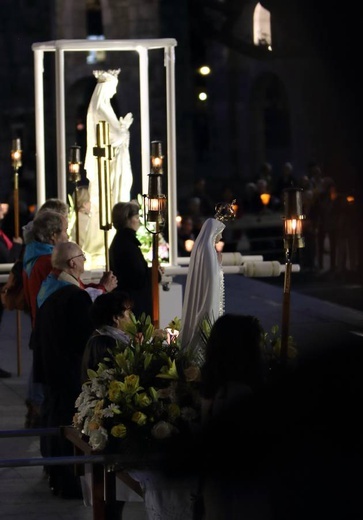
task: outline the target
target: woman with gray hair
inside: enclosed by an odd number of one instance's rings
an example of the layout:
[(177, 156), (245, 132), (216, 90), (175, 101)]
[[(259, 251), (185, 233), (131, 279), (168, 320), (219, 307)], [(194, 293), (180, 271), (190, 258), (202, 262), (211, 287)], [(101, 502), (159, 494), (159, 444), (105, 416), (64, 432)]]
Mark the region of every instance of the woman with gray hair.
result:
[[(31, 232), (31, 238), (26, 244), (23, 257), (23, 277), (24, 297), (30, 313), (32, 330), (34, 329), (37, 309), (37, 296), (42, 282), (48, 275), (52, 268), (51, 261), (51, 254), (56, 243), (68, 241), (67, 229), (68, 223), (67, 218), (62, 214), (55, 211), (44, 209), (40, 209), (32, 222)], [(27, 410), (25, 422), (25, 428), (33, 428), (38, 426), (40, 414), (40, 409), (43, 399), (43, 394), (42, 385), (33, 381), (33, 372), (31, 368), (29, 376), (29, 380), (28, 393), (26, 401)], [(29, 340), (29, 347), (33, 351), (33, 331)]]
[(33, 240), (26, 245), (23, 259), (24, 273), (23, 277), (25, 297), (31, 314), (32, 326), (34, 326), (37, 305), (36, 304), (36, 298), (42, 282), (47, 276), (52, 269), (51, 260), (51, 254), (56, 243), (68, 241), (67, 228), (68, 223), (66, 218), (62, 214), (49, 210), (45, 210), (38, 213), (33, 222), (33, 227), (32, 232), (33, 236)]
[[(35, 219), (39, 216), (41, 212), (48, 211), (53, 211), (64, 216), (67, 221), (68, 226), (68, 217), (69, 209), (67, 204), (61, 200), (57, 198), (49, 198), (42, 204), (36, 214)], [(24, 243), (27, 244), (34, 239), (33, 231), (34, 219), (30, 221), (22, 228)]]

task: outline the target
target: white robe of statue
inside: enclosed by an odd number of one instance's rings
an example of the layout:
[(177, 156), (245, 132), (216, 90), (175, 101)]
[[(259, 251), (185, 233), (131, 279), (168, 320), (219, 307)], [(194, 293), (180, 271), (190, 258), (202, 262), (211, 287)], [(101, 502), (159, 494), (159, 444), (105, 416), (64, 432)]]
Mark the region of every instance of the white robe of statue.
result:
[[(115, 94), (117, 89), (119, 70), (114, 71), (94, 71), (97, 83), (90, 101), (87, 114), (87, 147), (85, 161), (86, 174), (89, 181), (89, 188), (91, 204), (89, 224), (83, 247), (87, 257), (86, 269), (105, 268), (105, 232), (99, 228), (99, 200), (97, 159), (94, 155), (93, 147), (97, 146), (97, 124), (101, 121), (106, 121), (109, 126), (109, 138), (114, 154), (110, 164), (111, 208), (116, 203), (122, 201), (127, 203), (130, 199), (130, 195), (133, 179), (129, 150), (130, 134), (129, 129), (133, 121), (131, 112), (118, 119), (111, 105), (111, 99)], [(110, 244), (115, 232), (113, 228), (108, 232), (108, 244)]]
[(197, 359), (201, 365), (204, 361), (204, 353), (200, 339), (200, 325), (207, 316), (212, 325), (218, 317), (224, 313), (224, 275), (220, 259), (216, 250), (215, 245), (220, 239), (225, 227), (224, 223), (214, 218), (208, 218), (204, 223), (197, 237), (191, 254), (184, 295), (181, 323), (181, 349), (192, 349), (197, 355)]

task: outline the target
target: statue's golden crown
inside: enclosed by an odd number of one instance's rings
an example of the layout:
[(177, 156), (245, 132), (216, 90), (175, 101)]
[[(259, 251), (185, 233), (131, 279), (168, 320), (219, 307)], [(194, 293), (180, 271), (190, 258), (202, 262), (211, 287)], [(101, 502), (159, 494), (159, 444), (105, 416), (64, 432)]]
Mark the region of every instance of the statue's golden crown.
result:
[(232, 220), (236, 217), (236, 214), (233, 207), (236, 203), (236, 199), (235, 199), (230, 203), (217, 203), (215, 207), (215, 212), (214, 218), (223, 222), (227, 221)]

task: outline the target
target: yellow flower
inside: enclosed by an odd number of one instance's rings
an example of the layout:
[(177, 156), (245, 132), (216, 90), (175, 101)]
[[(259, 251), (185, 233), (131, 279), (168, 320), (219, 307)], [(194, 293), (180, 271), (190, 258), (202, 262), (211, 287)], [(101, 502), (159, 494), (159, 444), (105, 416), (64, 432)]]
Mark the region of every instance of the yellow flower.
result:
[(94, 411), (95, 414), (101, 412), (103, 408), (104, 404), (104, 400), (102, 399), (98, 401), (95, 406)]
[(108, 392), (108, 396), (111, 402), (117, 402), (120, 398), (124, 389), (123, 390), (123, 385), (124, 384), (119, 381), (114, 380), (110, 382), (110, 384)]
[(121, 423), (112, 427), (111, 431), (111, 435), (114, 437), (119, 438), (125, 438), (127, 435), (127, 429), (125, 425)]
[(132, 421), (136, 423), (137, 425), (142, 426), (146, 424), (147, 420), (147, 416), (143, 413), (139, 411), (136, 411), (132, 416)]
[(130, 374), (132, 375), (125, 376), (124, 383), (120, 383), (123, 392), (129, 394), (133, 394), (137, 392), (138, 390), (142, 389), (139, 385), (139, 376), (134, 374)]
[(101, 426), (99, 422), (95, 420), (91, 420), (88, 425), (88, 429), (91, 431), (98, 430), (100, 427)]
[(144, 392), (135, 395), (135, 402), (136, 406), (141, 407), (141, 408), (146, 407), (150, 405), (152, 401), (150, 397)]

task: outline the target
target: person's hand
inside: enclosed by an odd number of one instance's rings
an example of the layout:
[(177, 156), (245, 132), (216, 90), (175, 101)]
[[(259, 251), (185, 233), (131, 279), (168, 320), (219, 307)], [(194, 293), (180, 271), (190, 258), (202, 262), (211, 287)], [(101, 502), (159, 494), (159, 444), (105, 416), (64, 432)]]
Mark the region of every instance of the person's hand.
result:
[(23, 239), (20, 237), (13, 237), (13, 242), (19, 244), (23, 244)]
[(116, 276), (114, 275), (112, 271), (107, 271), (109, 272), (104, 272), (104, 273), (100, 281), (100, 284), (103, 285), (107, 292), (110, 292), (117, 287), (118, 283)]

